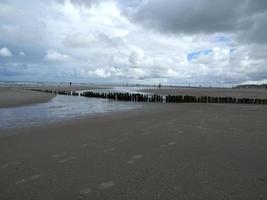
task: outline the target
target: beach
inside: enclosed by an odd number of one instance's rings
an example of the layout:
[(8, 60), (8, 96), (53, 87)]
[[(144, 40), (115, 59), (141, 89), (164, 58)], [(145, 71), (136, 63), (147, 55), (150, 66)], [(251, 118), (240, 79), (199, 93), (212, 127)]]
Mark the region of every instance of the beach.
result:
[(28, 199), (114, 199), (118, 200), (131, 199), (149, 200), (156, 199), (249, 199), (267, 199), (266, 187), (267, 183), (267, 148), (266, 119), (267, 107), (260, 105), (195, 104), (176, 104), (144, 103), (143, 109), (134, 109), (130, 111), (111, 113), (99, 116), (75, 119), (34, 127), (4, 130), (8, 136), (0, 138), (0, 199)]
[(0, 200), (267, 200), (267, 0), (245, 0), (241, 1), (225, 0), (64, 0), (0, 0)]

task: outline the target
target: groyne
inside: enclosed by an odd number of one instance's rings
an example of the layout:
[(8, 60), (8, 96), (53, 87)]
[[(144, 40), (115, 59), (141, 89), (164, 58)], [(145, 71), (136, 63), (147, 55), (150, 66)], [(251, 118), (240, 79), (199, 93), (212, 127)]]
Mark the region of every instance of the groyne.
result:
[(209, 103), (232, 104), (262, 104), (267, 105), (267, 99), (251, 98), (245, 98), (225, 97), (203, 96), (181, 95), (169, 95), (165, 96), (154, 94), (129, 93), (113, 92), (107, 92), (109, 93), (102, 92), (98, 92), (88, 91), (79, 93), (74, 91), (56, 91), (48, 90), (30, 89), (36, 91), (56, 94), (60, 95), (81, 96), (89, 98), (101, 98), (113, 100), (118, 101), (122, 101), (143, 102), (166, 103)]

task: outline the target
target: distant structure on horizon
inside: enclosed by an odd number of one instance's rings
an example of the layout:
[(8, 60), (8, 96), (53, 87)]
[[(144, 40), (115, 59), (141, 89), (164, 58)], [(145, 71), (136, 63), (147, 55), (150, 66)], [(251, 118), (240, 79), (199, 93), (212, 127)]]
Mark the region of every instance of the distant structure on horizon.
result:
[(241, 88), (251, 89), (255, 88), (253, 89), (267, 89), (267, 84), (263, 84), (259, 85), (255, 84), (247, 84), (243, 85), (238, 85), (232, 88), (242, 89)]

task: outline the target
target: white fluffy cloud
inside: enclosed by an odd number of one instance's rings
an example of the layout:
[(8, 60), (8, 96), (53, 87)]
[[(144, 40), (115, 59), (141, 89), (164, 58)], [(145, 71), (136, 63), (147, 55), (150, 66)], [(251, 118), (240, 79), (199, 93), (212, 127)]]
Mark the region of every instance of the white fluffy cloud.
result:
[(11, 51), (6, 47), (2, 47), (1, 49), (0, 47), (0, 56), (7, 57), (11, 57), (12, 55)]
[(67, 62), (71, 60), (71, 57), (70, 56), (66, 54), (60, 53), (58, 51), (54, 50), (49, 50), (45, 56), (44, 59), (45, 61), (58, 62)]

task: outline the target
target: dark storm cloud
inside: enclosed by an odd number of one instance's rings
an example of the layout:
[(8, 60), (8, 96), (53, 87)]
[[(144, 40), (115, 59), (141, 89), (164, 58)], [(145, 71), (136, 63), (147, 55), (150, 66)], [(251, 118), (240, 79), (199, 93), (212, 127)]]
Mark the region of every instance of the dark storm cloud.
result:
[(247, 5), (249, 6), (247, 6), (248, 10), (249, 10), (253, 12), (259, 12), (266, 11), (267, 7), (267, 1), (265, 0), (249, 0)]
[(161, 32), (165, 32), (189, 34), (198, 34), (200, 33), (209, 34), (221, 32), (236, 33), (240, 39), (255, 42), (267, 42), (267, 37), (265, 37), (267, 33), (267, 0), (234, 0), (236, 1), (228, 0), (186, 0), (188, 1), (180, 0), (149, 0), (128, 16), (132, 21), (137, 22), (149, 27), (160, 30)]
[(244, 21), (241, 27), (241, 29), (239, 33), (238, 38), (241, 42), (252, 42), (260, 44), (263, 43), (267, 43), (267, 36), (266, 38), (267, 32), (267, 11), (263, 12), (255, 13), (251, 16), (245, 20)]
[(155, 1), (150, 1), (142, 6), (133, 16), (136, 21), (143, 22), (150, 25), (155, 26), (163, 31), (181, 32), (190, 33), (208, 32), (208, 33), (216, 31), (226, 31), (233, 30), (235, 26), (236, 20), (236, 16), (238, 15), (240, 4), (239, 5), (240, 0), (233, 1), (217, 0), (218, 1), (210, 0), (189, 0), (185, 1), (177, 0), (153, 0)]

